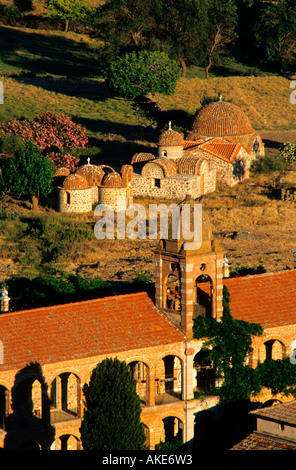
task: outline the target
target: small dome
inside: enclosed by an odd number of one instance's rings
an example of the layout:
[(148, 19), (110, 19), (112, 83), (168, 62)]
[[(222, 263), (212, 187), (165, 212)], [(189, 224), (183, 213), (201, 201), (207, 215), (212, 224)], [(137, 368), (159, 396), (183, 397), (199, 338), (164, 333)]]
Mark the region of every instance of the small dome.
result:
[(157, 157), (150, 153), (146, 153), (143, 152), (135, 154), (132, 158), (131, 163), (131, 164), (145, 162), (150, 161), (156, 159), (156, 158)]
[(54, 177), (60, 177), (62, 176), (67, 177), (70, 173), (70, 169), (69, 169), (65, 167), (59, 167), (61, 168), (57, 168), (55, 172)]
[(101, 185), (105, 187), (121, 187), (123, 186), (122, 179), (119, 173), (118, 173), (114, 171), (105, 175), (102, 181)]
[(177, 166), (175, 162), (165, 157), (160, 157), (162, 158), (158, 158), (151, 162), (147, 162), (144, 166), (142, 170), (142, 174), (143, 176), (154, 177), (158, 178), (161, 177), (168, 177), (177, 174)]
[(254, 133), (254, 130), (247, 115), (237, 106), (231, 103), (222, 101), (216, 101), (218, 102), (213, 102), (202, 108), (198, 113), (193, 124), (192, 129), (186, 139), (193, 141), (212, 136), (217, 136), (221, 137), (226, 136), (239, 136)]
[(184, 139), (184, 135), (178, 132), (171, 129), (171, 123), (169, 123), (169, 128), (168, 130), (163, 132), (160, 137), (158, 143), (159, 146), (182, 146), (183, 148)]
[(179, 160), (178, 165), (178, 173), (188, 175), (199, 175), (209, 171), (209, 165), (208, 161), (204, 158), (198, 158), (194, 156), (190, 155), (185, 155)]
[(88, 182), (90, 186), (96, 186), (100, 185), (105, 173), (102, 168), (103, 167), (91, 164), (86, 164), (77, 169), (76, 174), (76, 175), (80, 175), (84, 177)]
[(86, 189), (90, 187), (88, 182), (82, 175), (78, 175), (75, 173), (76, 174), (71, 174), (65, 178), (63, 185), (64, 190), (65, 189)]

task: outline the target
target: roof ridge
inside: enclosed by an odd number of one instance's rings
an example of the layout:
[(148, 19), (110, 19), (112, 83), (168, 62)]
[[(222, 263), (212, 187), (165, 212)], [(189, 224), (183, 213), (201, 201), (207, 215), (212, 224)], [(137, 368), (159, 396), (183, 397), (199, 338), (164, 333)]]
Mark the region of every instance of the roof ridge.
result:
[(72, 302), (68, 302), (40, 307), (36, 307), (31, 309), (27, 309), (15, 311), (7, 312), (0, 315), (0, 319), (9, 316), (27, 313), (30, 312), (42, 311), (52, 309), (57, 309), (62, 308), (66, 306), (73, 306), (78, 305), (82, 306), (84, 304), (88, 304), (103, 301), (101, 302), (105, 302), (111, 299), (116, 299), (126, 297), (138, 297), (136, 296), (143, 297), (148, 297), (151, 301), (153, 303), (146, 291), (141, 291), (143, 292), (127, 293), (128, 294), (110, 295), (105, 297), (101, 297), (92, 299), (78, 301)]
[(265, 277), (275, 275), (285, 274), (289, 273), (294, 272), (296, 273), (296, 269), (287, 269), (285, 270), (275, 271), (271, 272), (267, 272), (254, 274), (250, 274), (243, 276), (237, 276), (226, 278), (224, 278), (223, 283), (226, 279), (226, 281), (230, 280), (241, 279), (259, 277)]

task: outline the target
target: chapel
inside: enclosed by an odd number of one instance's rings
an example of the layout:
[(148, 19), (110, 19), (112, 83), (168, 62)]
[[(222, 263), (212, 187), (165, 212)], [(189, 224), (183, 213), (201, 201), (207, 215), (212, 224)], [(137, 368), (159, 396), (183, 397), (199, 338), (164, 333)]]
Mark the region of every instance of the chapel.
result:
[(151, 197), (181, 200), (187, 194), (194, 198), (215, 191), (217, 184), (234, 185), (243, 179), (248, 177), (251, 163), (257, 156), (264, 156), (264, 145), (260, 134), (254, 130), (246, 113), (232, 103), (223, 101), (221, 96), (220, 100), (210, 103), (199, 110), (194, 120), (192, 127), (185, 136), (173, 129), (170, 121), (168, 129), (161, 134), (158, 143), (157, 156), (150, 153), (140, 153), (133, 156), (131, 163), (134, 169), (133, 182), (134, 195), (147, 195)]

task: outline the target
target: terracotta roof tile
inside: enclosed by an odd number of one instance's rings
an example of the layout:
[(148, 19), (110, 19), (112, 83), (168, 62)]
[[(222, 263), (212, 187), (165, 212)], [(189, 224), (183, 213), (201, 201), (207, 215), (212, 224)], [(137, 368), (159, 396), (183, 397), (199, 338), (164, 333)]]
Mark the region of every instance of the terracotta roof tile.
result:
[(231, 302), (230, 306), (233, 317), (250, 322), (260, 323), (264, 329), (269, 328), (287, 325), (296, 324), (296, 270), (289, 270), (277, 272), (260, 274), (235, 278), (228, 278), (223, 280), (224, 285), (226, 285), (231, 295)]
[(247, 451), (248, 450), (268, 450), (273, 451), (280, 450), (278, 451), (287, 450), (296, 450), (296, 443), (289, 441), (287, 441), (270, 436), (269, 435), (261, 434), (255, 431), (233, 447), (231, 450)]
[(31, 361), (42, 364), (46, 363), (120, 352), (127, 350), (151, 347), (179, 342), (184, 340), (184, 335), (169, 321), (165, 315), (158, 311), (146, 293), (136, 293), (48, 307), (9, 313), (0, 315), (0, 339), (3, 343), (4, 349), (4, 364), (0, 364), (0, 371), (23, 367)]
[(260, 417), (265, 417), (269, 419), (269, 420), (278, 421), (285, 424), (289, 424), (296, 427), (296, 402), (294, 399), (293, 401), (279, 404), (272, 406), (258, 409), (250, 413)]

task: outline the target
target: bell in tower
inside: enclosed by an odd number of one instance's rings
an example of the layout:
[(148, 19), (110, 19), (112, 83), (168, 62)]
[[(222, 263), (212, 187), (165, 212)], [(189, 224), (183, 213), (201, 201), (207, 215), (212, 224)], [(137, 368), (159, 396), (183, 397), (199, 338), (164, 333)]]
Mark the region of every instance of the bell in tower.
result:
[(183, 222), (189, 223), (180, 217), (180, 224), (178, 230), (174, 230), (174, 214), (170, 214), (168, 235), (166, 239), (161, 240), (155, 251), (156, 274), (155, 293), (155, 304), (161, 310), (176, 324), (182, 329), (188, 338), (192, 338), (193, 319), (199, 315), (219, 319), (222, 315), (223, 273), (223, 266), (224, 254), (218, 241), (213, 239), (211, 225), (206, 210), (192, 199), (188, 197), (177, 206), (179, 213), (183, 214), (184, 205), (190, 216), (191, 227), (198, 219), (194, 217), (196, 206), (200, 206), (201, 211), (200, 224), (196, 229), (200, 231), (197, 243), (194, 234), (194, 229), (186, 232), (192, 234), (192, 239), (184, 238)]

